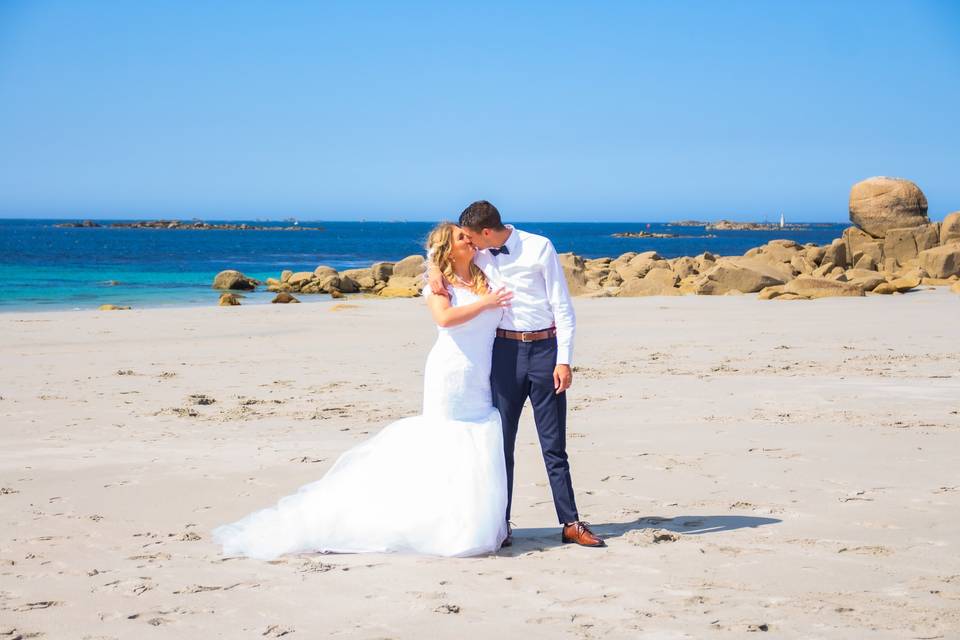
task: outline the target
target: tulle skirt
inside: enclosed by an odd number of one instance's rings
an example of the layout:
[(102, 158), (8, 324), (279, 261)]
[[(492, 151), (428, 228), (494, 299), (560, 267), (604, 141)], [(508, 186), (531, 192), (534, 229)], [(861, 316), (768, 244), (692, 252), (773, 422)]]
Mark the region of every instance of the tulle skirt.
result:
[(295, 493), (282, 498), (275, 506), (256, 511), (233, 523), (218, 527), (212, 531), (214, 542), (222, 546), (225, 555), (271, 560), (285, 554), (307, 552), (392, 552), (450, 556), (467, 556), (495, 552), (506, 537), (505, 517), (507, 490), (500, 417), (494, 408), (482, 420), (464, 421), (421, 415), (402, 419), (385, 426), (378, 434), (343, 453), (322, 478), (299, 488)]

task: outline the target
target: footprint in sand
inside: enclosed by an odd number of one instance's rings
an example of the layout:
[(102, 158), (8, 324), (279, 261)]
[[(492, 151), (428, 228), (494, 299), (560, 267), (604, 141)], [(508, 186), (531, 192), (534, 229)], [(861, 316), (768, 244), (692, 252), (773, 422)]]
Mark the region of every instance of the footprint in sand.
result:
[(0, 637), (4, 640), (25, 640), (29, 638), (42, 638), (45, 634), (38, 632), (29, 632), (13, 627), (0, 627)]
[(874, 501), (874, 499), (867, 494), (877, 491), (881, 491), (883, 489), (869, 489), (867, 490), (859, 490), (852, 492), (846, 496), (837, 499), (841, 502), (862, 501)]
[(299, 571), (305, 573), (322, 573), (330, 571), (336, 568), (335, 565), (327, 564), (319, 561), (307, 560), (300, 566)]
[(281, 626), (282, 625), (271, 625), (266, 628), (266, 630), (260, 635), (266, 637), (281, 637), (296, 632), (293, 628)]
[(634, 530), (625, 534), (624, 537), (629, 543), (638, 546), (648, 546), (663, 543), (675, 542), (681, 539), (680, 535), (664, 529), (646, 529), (642, 530)]
[(191, 594), (211, 591), (230, 590), (244, 583), (236, 583), (228, 586), (220, 586), (190, 585), (182, 589), (172, 592), (177, 595), (184, 594)]
[(14, 608), (12, 610), (16, 612), (21, 612), (46, 609), (53, 607), (62, 605), (63, 603), (59, 601), (49, 600), (45, 601), (40, 601), (24, 604)]
[(108, 590), (111, 591), (117, 591), (135, 596), (139, 596), (153, 589), (154, 585), (147, 583), (151, 578), (143, 577), (137, 580), (133, 579), (120, 580), (120, 579), (106, 583), (99, 587), (95, 587), (90, 591), (95, 592)]
[(844, 547), (838, 550), (838, 553), (852, 553), (875, 556), (883, 556), (892, 555), (893, 551), (886, 547), (878, 545), (864, 545), (866, 546), (848, 547)]

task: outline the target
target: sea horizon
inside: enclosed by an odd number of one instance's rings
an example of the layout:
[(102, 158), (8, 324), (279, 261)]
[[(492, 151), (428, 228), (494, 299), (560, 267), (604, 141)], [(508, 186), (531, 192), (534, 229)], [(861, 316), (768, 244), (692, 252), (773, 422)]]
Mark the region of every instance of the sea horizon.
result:
[[(277, 217), (260, 216), (256, 217), (242, 216), (231, 217), (175, 216), (170, 215), (122, 217), (88, 215), (84, 216), (32, 216), (16, 217), (0, 215), (0, 222), (47, 222), (51, 223), (92, 221), (99, 222), (140, 222), (165, 220), (188, 221), (200, 221), (214, 223), (245, 223), (256, 222), (281, 223), (294, 220), (300, 223), (314, 223), (321, 224), (325, 222), (348, 223), (438, 223), (445, 220), (456, 221), (457, 215), (452, 214), (448, 217), (427, 218), (423, 217), (327, 217), (304, 217), (292, 215)], [(734, 215), (701, 217), (691, 216), (658, 220), (648, 219), (621, 220), (604, 218), (594, 219), (549, 219), (536, 217), (511, 219), (505, 217), (504, 222), (510, 224), (642, 224), (670, 224), (683, 221), (696, 221), (710, 223), (725, 221), (741, 223), (760, 223), (773, 224), (779, 221), (779, 214), (773, 217), (753, 217), (741, 215)], [(848, 224), (847, 217), (842, 217), (835, 220), (801, 220), (784, 217), (788, 224), (817, 225)]]

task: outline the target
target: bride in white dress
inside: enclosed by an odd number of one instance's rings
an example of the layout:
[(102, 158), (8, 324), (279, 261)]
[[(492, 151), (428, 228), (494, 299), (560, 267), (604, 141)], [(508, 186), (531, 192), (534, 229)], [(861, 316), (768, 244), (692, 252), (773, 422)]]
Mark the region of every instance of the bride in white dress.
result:
[(505, 518), (507, 490), (500, 415), (492, 405), (490, 383), (492, 348), (500, 318), (512, 295), (502, 289), (491, 293), (484, 275), (472, 262), (474, 248), (458, 226), (443, 222), (432, 231), (428, 240), (429, 255), (451, 283), (449, 299), (431, 294), (426, 287), (427, 304), (438, 327), (438, 336), (428, 356), (424, 375), (423, 414), (404, 418), (385, 426), (378, 434), (344, 452), (324, 476), (281, 499), (275, 506), (262, 509), (213, 530), (213, 541), (222, 546), (224, 554), (270, 560), (285, 554), (305, 552), (400, 552), (447, 556), (469, 556), (497, 551), (508, 533)]

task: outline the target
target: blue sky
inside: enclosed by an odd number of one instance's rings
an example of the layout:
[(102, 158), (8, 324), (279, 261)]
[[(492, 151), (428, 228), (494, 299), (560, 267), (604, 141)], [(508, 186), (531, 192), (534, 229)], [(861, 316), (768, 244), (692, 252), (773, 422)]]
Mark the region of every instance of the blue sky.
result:
[(589, 3), (129, 2), (1, 0), (0, 13), (0, 217), (156, 217), (350, 219), (433, 219), (452, 216), (475, 198), (491, 199), (509, 219), (663, 221), (681, 218), (773, 219), (783, 211), (788, 220), (844, 221), (850, 185), (872, 175), (899, 175), (916, 181), (928, 196), (932, 219), (960, 208), (960, 2), (603, 2)]

